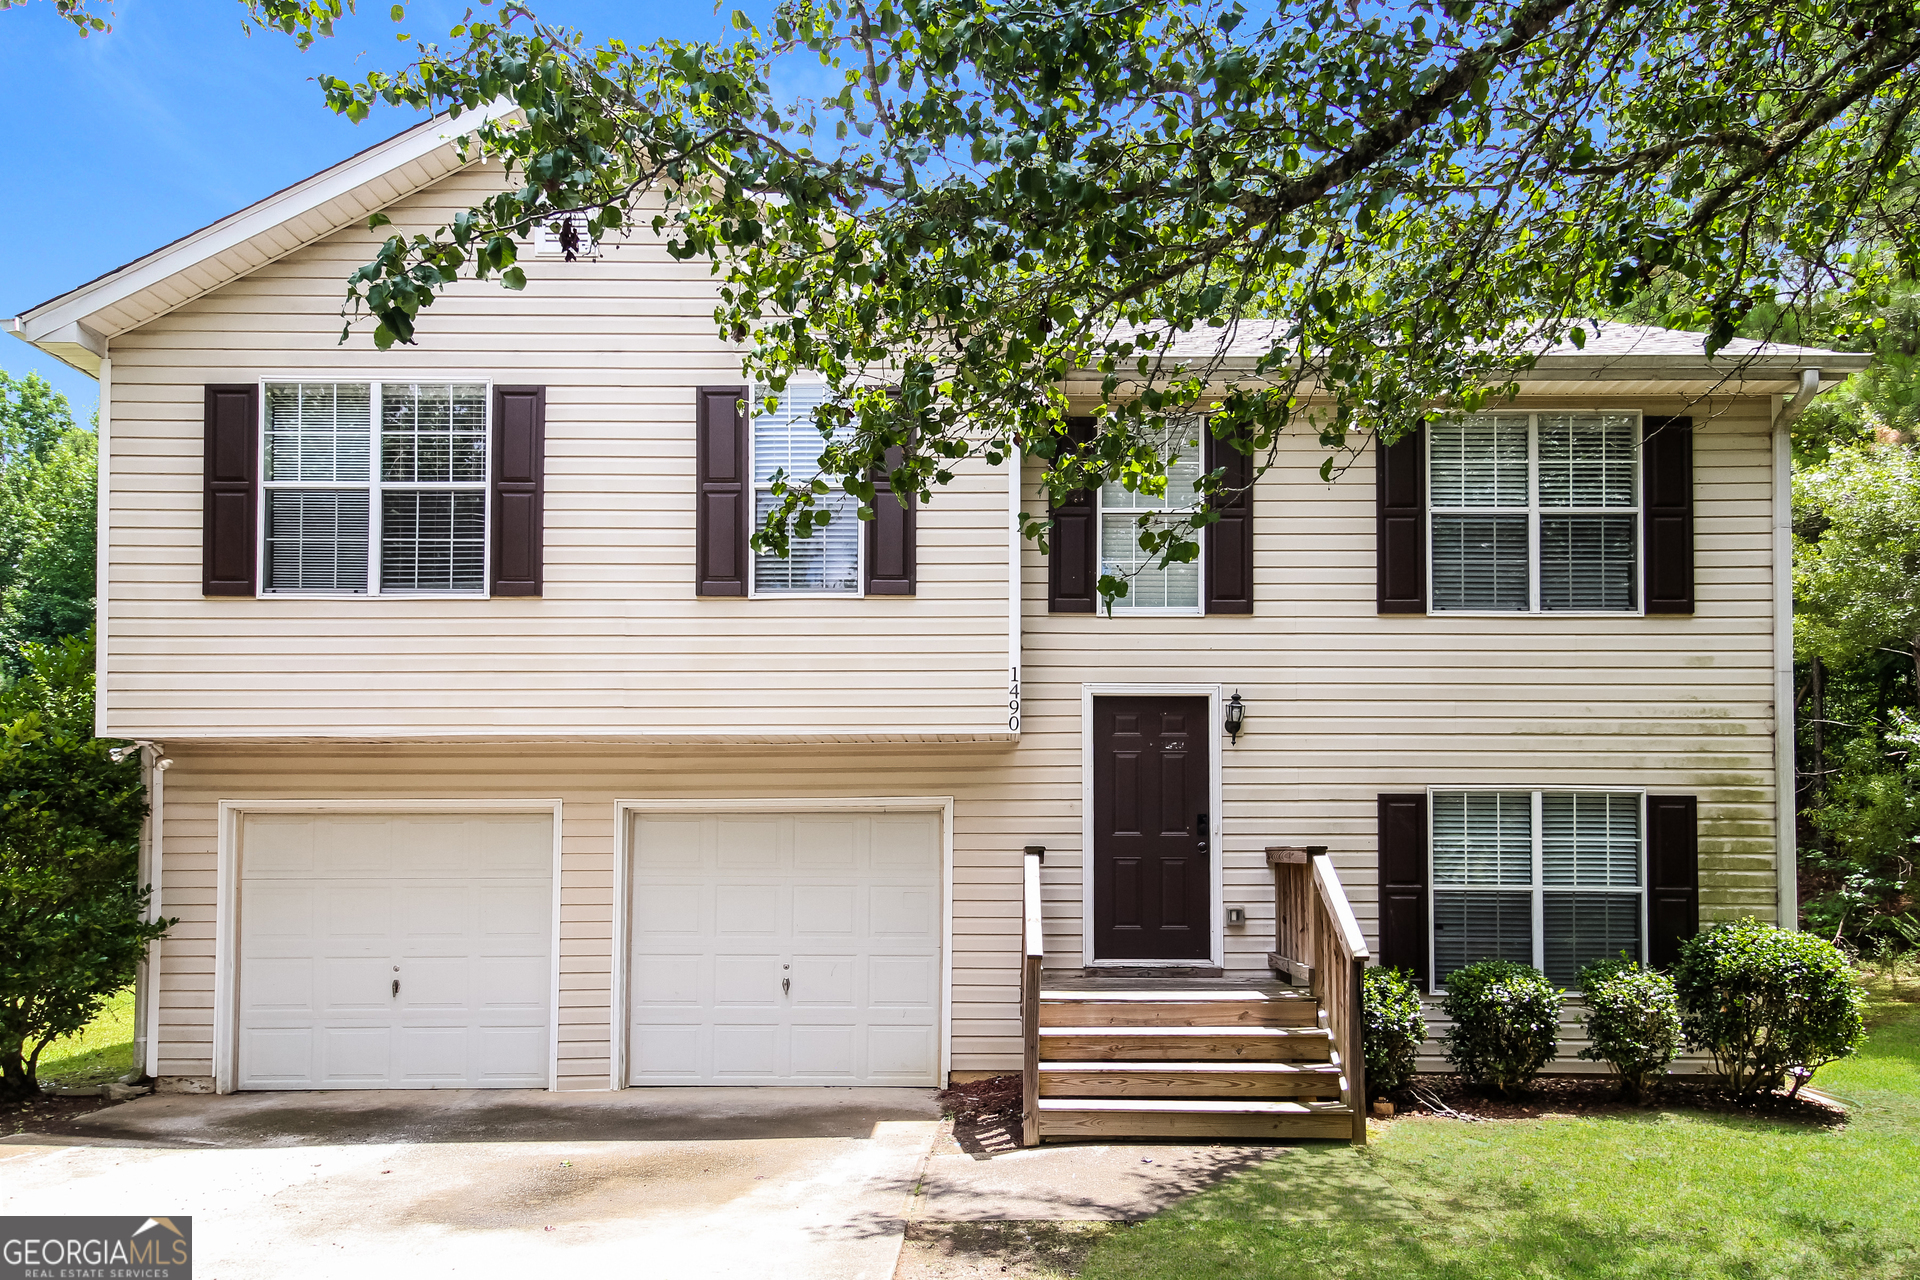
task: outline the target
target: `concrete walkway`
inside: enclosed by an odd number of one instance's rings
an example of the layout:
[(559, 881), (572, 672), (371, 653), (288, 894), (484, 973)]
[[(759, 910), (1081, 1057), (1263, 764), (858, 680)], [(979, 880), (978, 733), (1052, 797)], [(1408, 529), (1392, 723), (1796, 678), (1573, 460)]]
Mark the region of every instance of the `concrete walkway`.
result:
[(654, 1277), (748, 1277), (764, 1280), (889, 1280), (896, 1266), (908, 1201), (939, 1127), (930, 1090), (808, 1088), (631, 1090), (599, 1094), (469, 1091), (151, 1097), (105, 1110), (60, 1135), (23, 1135), (0, 1142), (0, 1214), (187, 1214), (194, 1218), (197, 1277), (487, 1277), (567, 1273)]

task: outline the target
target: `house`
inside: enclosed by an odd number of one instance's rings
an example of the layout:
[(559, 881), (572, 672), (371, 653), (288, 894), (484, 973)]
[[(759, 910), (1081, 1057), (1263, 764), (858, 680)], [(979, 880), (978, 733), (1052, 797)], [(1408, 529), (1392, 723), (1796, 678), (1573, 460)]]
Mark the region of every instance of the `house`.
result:
[[(837, 523), (786, 561), (754, 557), (745, 540), (768, 476), (818, 452), (802, 386), (774, 414), (743, 413), (739, 352), (715, 336), (707, 266), (673, 261), (647, 232), (570, 257), (544, 241), (525, 257), (526, 292), (450, 288), (410, 348), (338, 341), (343, 277), (370, 256), (376, 210), (404, 231), (438, 226), (500, 180), (494, 167), (462, 163), (438, 123), (425, 124), (26, 313), (13, 331), (101, 380), (99, 733), (144, 744), (155, 796), (148, 856), (160, 911), (181, 921), (152, 957), (142, 1025), (148, 1070), (170, 1088), (227, 1090), (789, 1084), (922, 1086), (1014, 1069), (1075, 1074), (1079, 1131), (1338, 1133), (1358, 1110), (1341, 964), (1400, 963), (1432, 985), (1469, 957), (1522, 958), (1566, 984), (1581, 961), (1623, 950), (1660, 961), (1703, 919), (1792, 919), (1789, 553), (1786, 418), (1867, 357), (1740, 342), (1708, 360), (1694, 336), (1613, 325), (1583, 349), (1545, 353), (1513, 404), (1434, 425), (1322, 482), (1320, 447), (1302, 438), (1210, 535), (1200, 564), (1145, 572), (1111, 617), (1095, 609), (1099, 561), (1127, 562), (1137, 497), (1089, 493), (1062, 507), (1050, 558), (1015, 534), (1036, 477), (973, 465), (930, 503)], [(1324, 985), (1306, 997), (1254, 980), (1315, 969)], [(1188, 1107), (1155, 1099), (1235, 1091), (1273, 1101)], [(1218, 1089), (1163, 1080), (1175, 1068), (1226, 1072)]]

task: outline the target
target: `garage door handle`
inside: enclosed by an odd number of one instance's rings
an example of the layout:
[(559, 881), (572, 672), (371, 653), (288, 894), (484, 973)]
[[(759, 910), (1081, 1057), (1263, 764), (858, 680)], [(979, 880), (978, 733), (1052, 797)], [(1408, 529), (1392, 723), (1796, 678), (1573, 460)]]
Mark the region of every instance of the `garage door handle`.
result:
[(398, 979), (394, 979), (392, 982), (392, 994), (397, 997), (400, 987), (400, 983)]

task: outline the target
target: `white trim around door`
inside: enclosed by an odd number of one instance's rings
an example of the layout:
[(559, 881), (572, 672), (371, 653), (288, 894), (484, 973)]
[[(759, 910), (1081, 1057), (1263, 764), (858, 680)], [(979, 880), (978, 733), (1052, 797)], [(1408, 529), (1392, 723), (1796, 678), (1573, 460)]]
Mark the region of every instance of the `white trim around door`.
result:
[(792, 812), (936, 813), (941, 819), (939, 1073), (942, 1085), (951, 1074), (953, 958), (953, 796), (925, 797), (805, 797), (730, 799), (624, 799), (615, 801), (614, 926), (612, 930), (609, 1089), (627, 1088), (632, 1018), (628, 1007), (632, 941), (632, 817), (639, 812), (719, 813)]
[(251, 813), (544, 813), (552, 818), (551, 965), (549, 979), (549, 1020), (548, 1089), (556, 1089), (559, 1048), (560, 930), (562, 801), (555, 799), (504, 800), (500, 799), (364, 800), (323, 799), (221, 800), (218, 807), (218, 856), (216, 878), (215, 1020), (212, 1053), (216, 1093), (232, 1093), (235, 1087), (237, 1048), (237, 970), (240, 938), (238, 917), (240, 868), (239, 831), (242, 816)]
[[(1211, 957), (1207, 962), (1184, 962), (1224, 968), (1224, 867), (1223, 758), (1224, 710), (1222, 684), (1174, 683), (1086, 683), (1082, 685), (1081, 757), (1082, 861), (1082, 964), (1086, 967), (1136, 967), (1142, 962), (1131, 960), (1097, 960), (1094, 955), (1094, 763), (1093, 752), (1094, 698), (1102, 696), (1138, 696), (1207, 697), (1209, 706), (1209, 814)], [(1166, 962), (1169, 968), (1179, 967), (1183, 962)]]

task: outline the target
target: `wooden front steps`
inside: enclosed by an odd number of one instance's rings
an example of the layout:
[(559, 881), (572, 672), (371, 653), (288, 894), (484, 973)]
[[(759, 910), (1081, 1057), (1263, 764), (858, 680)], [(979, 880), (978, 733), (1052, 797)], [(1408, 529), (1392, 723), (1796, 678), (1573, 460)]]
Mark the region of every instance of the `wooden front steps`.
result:
[(1093, 1140), (1120, 1137), (1277, 1140), (1350, 1137), (1354, 1127), (1343, 1070), (1317, 1000), (1302, 991), (1275, 983), (1186, 978), (1147, 980), (1096, 978), (1043, 983), (1039, 993), (1037, 1099), (1039, 1140)]

